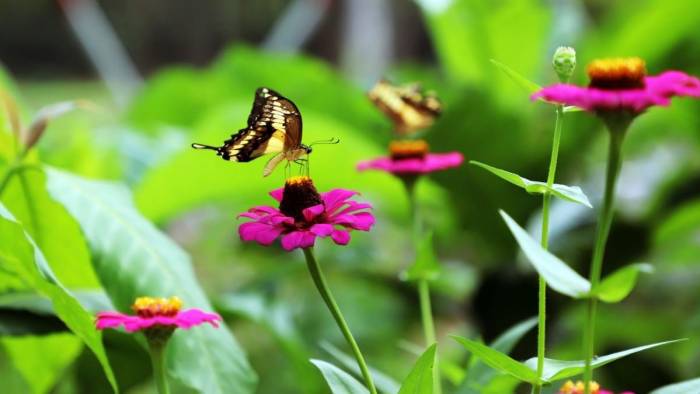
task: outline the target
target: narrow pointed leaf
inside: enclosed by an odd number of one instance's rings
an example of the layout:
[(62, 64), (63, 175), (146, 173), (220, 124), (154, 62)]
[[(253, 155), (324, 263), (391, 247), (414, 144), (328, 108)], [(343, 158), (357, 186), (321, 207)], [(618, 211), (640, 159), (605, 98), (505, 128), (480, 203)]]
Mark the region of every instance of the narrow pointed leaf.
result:
[(636, 284), (639, 273), (649, 273), (653, 272), (653, 267), (648, 264), (634, 264), (619, 269), (602, 280), (602, 281), (592, 292), (594, 296), (605, 302), (612, 303), (620, 302), (630, 294)]
[(700, 378), (696, 378), (689, 380), (672, 384), (658, 388), (651, 392), (650, 394), (681, 394), (696, 393), (700, 392)]
[(428, 232), (420, 242), (417, 248), (416, 261), (409, 269), (402, 273), (402, 279), (411, 281), (424, 280), (436, 280), (440, 273), (440, 265), (435, 254), (433, 246), (433, 236), (432, 232)]
[(581, 298), (585, 297), (589, 294), (591, 287), (589, 282), (557, 257), (541, 247), (540, 243), (531, 238), (529, 234), (523, 229), (504, 211), (499, 211), (529, 261), (552, 289), (562, 294), (575, 298)]
[(452, 337), (461, 344), (476, 357), (480, 358), (485, 363), (491, 367), (499, 371), (513, 376), (521, 381), (532, 383), (538, 382), (537, 373), (522, 363), (501, 352), (491, 348), (479, 342), (470, 340), (462, 337), (454, 336)]
[[(357, 377), (361, 376), (361, 371), (355, 359), (331, 344), (327, 342), (322, 342), (321, 347), (339, 362), (347, 369), (353, 372)], [(381, 392), (389, 394), (394, 394), (398, 392), (400, 388), (400, 384), (387, 375), (371, 367), (368, 367), (377, 389)]]
[(511, 172), (504, 170), (476, 161), (470, 161), (470, 163), (486, 170), (506, 181), (520, 187), (531, 194), (543, 194), (547, 192), (563, 200), (583, 205), (592, 209), (592, 206), (588, 198), (583, 192), (581, 188), (577, 186), (571, 186), (559, 184), (554, 184), (550, 188), (546, 183), (538, 181), (533, 181)]
[[(584, 360), (568, 361), (549, 359), (545, 359), (543, 375), (543, 379), (547, 381), (555, 381), (575, 376), (583, 373), (585, 364)], [(632, 354), (653, 348), (686, 340), (684, 339), (675, 340), (660, 342), (648, 345), (633, 348), (603, 356), (597, 357), (592, 361), (592, 367), (597, 368)], [(535, 372), (537, 367), (537, 359), (533, 357), (525, 362), (532, 372)]]
[(526, 78), (520, 74), (504, 64), (493, 59), (490, 59), (490, 62), (509, 77), (521, 87), (529, 93), (534, 93), (540, 90), (541, 86), (534, 82)]
[(399, 394), (432, 394), (434, 389), (434, 367), (436, 348), (437, 344), (433, 344), (421, 355), (408, 375), (404, 380), (398, 393)]
[[(121, 311), (128, 311), (135, 298), (146, 295), (180, 296), (185, 306), (211, 311), (212, 307), (196, 279), (189, 255), (142, 216), (134, 207), (128, 189), (118, 183), (89, 180), (54, 169), (46, 169), (49, 193), (58, 201), (63, 204), (79, 223), (86, 237), (93, 256), (94, 268), (113, 304)], [(178, 379), (185, 385), (206, 394), (240, 393), (254, 393), (257, 378), (247, 361), (244, 353), (229, 330), (224, 327), (217, 329), (206, 325), (187, 330), (176, 331), (168, 345), (167, 366), (172, 377)]]
[(369, 392), (365, 387), (349, 374), (331, 364), (321, 360), (312, 359), (311, 361), (321, 372), (333, 394), (368, 394)]

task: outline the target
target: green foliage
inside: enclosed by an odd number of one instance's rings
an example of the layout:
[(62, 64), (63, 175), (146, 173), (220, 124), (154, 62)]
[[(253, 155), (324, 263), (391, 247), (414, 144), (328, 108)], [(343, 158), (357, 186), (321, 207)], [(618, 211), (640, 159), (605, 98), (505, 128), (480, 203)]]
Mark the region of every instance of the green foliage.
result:
[(689, 380), (661, 387), (651, 392), (650, 394), (684, 394), (689, 393), (696, 392), (700, 390), (700, 378), (699, 378)]
[(620, 302), (630, 294), (636, 284), (639, 273), (649, 273), (653, 272), (653, 267), (648, 264), (633, 264), (619, 269), (602, 280), (600, 284), (592, 290), (592, 295), (605, 302), (612, 303)]
[(434, 387), (434, 367), (436, 355), (437, 344), (432, 344), (418, 359), (413, 368), (404, 380), (398, 393), (399, 394), (432, 394)]
[(369, 392), (365, 387), (351, 376), (345, 372), (333, 365), (324, 361), (312, 359), (311, 361), (321, 372), (331, 390), (332, 394), (368, 394)]
[(479, 342), (456, 336), (452, 337), (468, 350), (472, 355), (481, 359), (486, 364), (492, 368), (503, 373), (508, 374), (522, 381), (527, 382), (535, 385), (539, 380), (536, 372), (523, 364), (503, 353)]
[(499, 169), (477, 161), (470, 161), (470, 163), (486, 170), (504, 180), (510, 183), (522, 188), (530, 194), (541, 194), (548, 193), (564, 200), (580, 204), (590, 208), (593, 208), (588, 198), (578, 186), (570, 186), (558, 184), (553, 184), (551, 188), (544, 182), (530, 180), (514, 173)]
[[(320, 346), (347, 369), (353, 372), (357, 376), (361, 376), (361, 371), (355, 359), (340, 350), (331, 344), (324, 341)], [(378, 391), (391, 394), (399, 392), (401, 387), (395, 380), (383, 373), (378, 371), (374, 368), (368, 367)]]
[[(54, 169), (47, 169), (48, 179), (47, 187), (52, 196), (62, 203), (81, 225), (96, 260), (95, 269), (112, 301), (119, 310), (126, 311), (137, 297), (145, 295), (162, 296), (178, 295), (187, 306), (210, 310), (211, 306), (196, 280), (187, 254), (141, 216), (133, 206), (129, 191), (119, 184), (101, 181), (91, 181)], [(233, 336), (228, 331), (206, 326), (187, 332), (176, 332), (168, 345), (167, 364), (173, 376), (191, 388), (207, 393), (252, 392), (256, 381), (255, 376)]]

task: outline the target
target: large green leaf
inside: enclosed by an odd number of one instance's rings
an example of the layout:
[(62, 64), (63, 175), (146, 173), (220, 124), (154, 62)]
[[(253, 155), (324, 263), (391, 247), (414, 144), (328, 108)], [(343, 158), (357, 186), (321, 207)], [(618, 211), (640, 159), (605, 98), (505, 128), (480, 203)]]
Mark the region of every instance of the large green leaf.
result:
[(92, 267), (88, 248), (79, 226), (62, 205), (53, 200), (46, 189), (46, 177), (42, 170), (37, 167), (26, 167), (22, 170), (17, 172), (2, 195), (2, 201), (38, 245), (49, 263), (53, 271), (62, 283), (70, 288), (90, 288), (99, 287), (99, 283)]
[(506, 181), (522, 188), (530, 194), (543, 194), (547, 192), (563, 200), (580, 204), (592, 208), (592, 206), (588, 198), (578, 186), (570, 186), (559, 184), (553, 184), (551, 188), (544, 182), (536, 181), (532, 181), (517, 174), (504, 170), (476, 161), (470, 161), (470, 163), (486, 170)]
[(617, 270), (602, 280), (599, 285), (592, 289), (592, 295), (605, 302), (612, 303), (620, 302), (630, 294), (636, 284), (639, 273), (649, 273), (653, 272), (653, 268), (650, 264), (635, 264), (624, 267)]
[[(55, 169), (47, 169), (49, 191), (54, 198), (63, 204), (81, 225), (93, 253), (95, 269), (114, 305), (121, 311), (128, 311), (135, 298), (143, 295), (164, 296), (176, 295), (182, 298), (186, 306), (212, 310), (211, 306), (195, 277), (189, 257), (181, 248), (140, 215), (133, 205), (129, 191), (122, 185), (109, 182), (87, 180)], [(254, 391), (256, 376), (250, 368), (243, 351), (227, 329), (203, 326), (190, 330), (176, 332), (169, 344), (167, 361), (169, 372), (187, 386), (205, 393), (249, 393)]]
[(350, 375), (333, 365), (324, 361), (312, 359), (311, 362), (320, 370), (331, 390), (332, 394), (368, 394), (369, 392), (363, 385)]
[[(543, 374), (544, 381), (555, 381), (575, 376), (583, 373), (585, 364), (584, 360), (569, 361), (545, 359)], [(653, 348), (685, 340), (683, 339), (655, 343), (649, 345), (641, 346), (607, 355), (594, 358), (591, 364), (593, 368), (597, 368), (632, 354)], [(525, 362), (532, 372), (535, 373), (537, 366), (537, 358), (533, 357)]]
[(73, 335), (64, 333), (45, 336), (30, 336), (2, 338), (0, 342), (5, 348), (16, 369), (20, 373), (31, 389), (32, 393), (41, 394), (49, 392), (62, 376), (69, 365), (77, 358), (82, 348), (82, 342)]
[(490, 59), (491, 63), (513, 80), (517, 84), (528, 93), (532, 94), (540, 90), (542, 87), (536, 83), (526, 78), (506, 65), (496, 60)]
[(650, 394), (682, 394), (695, 393), (700, 392), (700, 378), (697, 378), (685, 381), (676, 383), (658, 388), (652, 391)]
[(476, 357), (480, 358), (485, 363), (496, 370), (510, 375), (524, 382), (535, 383), (539, 381), (537, 373), (522, 363), (510, 357), (506, 354), (497, 350), (493, 349), (482, 343), (457, 336), (452, 337), (461, 344)]
[(50, 299), (56, 314), (74, 334), (78, 336), (94, 353), (101, 365), (114, 391), (118, 392), (117, 385), (103, 346), (101, 333), (94, 328), (94, 317), (85, 310), (80, 304), (58, 281), (50, 270), (43, 254), (36, 244), (17, 222), (8, 210), (0, 202), (0, 261), (5, 269), (15, 273), (30, 288), (34, 289)]
[(562, 294), (575, 298), (582, 298), (588, 296), (591, 289), (591, 284), (558, 258), (544, 249), (504, 211), (500, 211), (501, 215), (510, 229), (528, 260), (543, 277), (552, 289)]
[[(328, 342), (322, 342), (321, 347), (333, 357), (337, 360), (347, 369), (352, 371), (357, 376), (361, 376), (361, 371), (355, 359), (342, 351)], [(394, 394), (398, 392), (401, 386), (394, 379), (383, 373), (373, 368), (368, 366), (369, 370), (377, 389), (382, 392), (389, 394)]]
[(434, 390), (434, 376), (435, 378), (434, 368), (437, 345), (433, 344), (419, 357), (414, 366), (402, 383), (401, 387), (398, 394), (431, 394)]

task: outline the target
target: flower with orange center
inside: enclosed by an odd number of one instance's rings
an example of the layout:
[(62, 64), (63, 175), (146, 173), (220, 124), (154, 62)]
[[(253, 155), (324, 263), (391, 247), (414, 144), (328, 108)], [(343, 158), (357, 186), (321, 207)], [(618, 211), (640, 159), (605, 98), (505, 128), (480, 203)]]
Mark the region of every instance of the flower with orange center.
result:
[[(584, 394), (585, 390), (584, 382), (578, 380), (575, 384), (573, 381), (569, 380), (560, 388), (557, 394)], [(615, 394), (611, 391), (606, 390), (600, 388), (600, 385), (596, 382), (592, 381), (590, 384), (590, 394)], [(619, 394), (635, 394), (631, 392), (627, 391)]]
[(389, 157), (381, 157), (371, 160), (360, 162), (356, 168), (360, 171), (371, 169), (385, 171), (400, 176), (415, 176), (444, 170), (457, 167), (463, 163), (463, 156), (460, 152), (437, 153), (430, 153), (430, 148), (428, 143), (424, 140), (397, 140), (391, 142), (389, 146)]
[(586, 87), (567, 84), (557, 84), (543, 88), (531, 96), (533, 100), (540, 99), (565, 105), (575, 106), (606, 117), (612, 113), (621, 113), (631, 118), (640, 114), (650, 107), (655, 106), (669, 106), (671, 98), (678, 96), (700, 98), (700, 79), (678, 71), (667, 71), (655, 76), (647, 76), (646, 67), (642, 59), (634, 57), (632, 58), (616, 58), (595, 60), (588, 65), (587, 72), (591, 83)]

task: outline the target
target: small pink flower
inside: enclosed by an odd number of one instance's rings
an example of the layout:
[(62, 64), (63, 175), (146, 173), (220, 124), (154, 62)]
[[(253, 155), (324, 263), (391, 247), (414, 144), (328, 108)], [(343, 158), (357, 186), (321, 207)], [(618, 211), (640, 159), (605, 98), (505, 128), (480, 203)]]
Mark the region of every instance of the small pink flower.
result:
[[(583, 382), (579, 381), (575, 383), (573, 381), (569, 380), (560, 388), (557, 394), (584, 394), (585, 390), (585, 386)], [(591, 394), (615, 394), (614, 392), (600, 388), (600, 386), (597, 382), (591, 381), (589, 385)], [(635, 394), (630, 391), (626, 391), (619, 394)]]
[(123, 326), (127, 332), (133, 332), (145, 330), (151, 328), (178, 328), (187, 329), (207, 322), (216, 328), (221, 318), (218, 314), (205, 312), (195, 308), (182, 311), (180, 310), (182, 303), (176, 296), (169, 299), (145, 297), (138, 297), (132, 307), (137, 315), (128, 315), (116, 312), (101, 312), (97, 314), (96, 328), (101, 330)]
[(335, 189), (319, 195), (309, 177), (294, 177), (287, 180), (284, 187), (270, 192), (271, 196), (280, 203), (279, 209), (269, 206), (260, 206), (252, 208), (239, 216), (253, 220), (239, 225), (239, 234), (242, 240), (248, 242), (253, 241), (266, 246), (271, 245), (276, 239), (281, 237), (281, 246), (288, 251), (298, 248), (307, 248), (313, 246), (317, 237), (325, 238), (329, 236), (337, 245), (345, 245), (349, 243), (351, 230), (369, 231), (374, 223), (374, 216), (366, 210), (371, 209), (370, 204), (353, 201), (349, 198), (359, 193), (343, 189)]
[(700, 79), (678, 71), (667, 71), (655, 76), (647, 76), (644, 62), (637, 57), (627, 59), (610, 59), (596, 60), (590, 64), (587, 71), (591, 81), (590, 86), (586, 87), (567, 84), (557, 84), (543, 88), (531, 96), (532, 100), (541, 99), (562, 104), (575, 106), (591, 112), (599, 112), (624, 111), (636, 116), (653, 106), (669, 106), (671, 98), (676, 96), (700, 98)]
[(370, 169), (386, 171), (395, 175), (420, 175), (452, 168), (460, 166), (464, 159), (462, 154), (458, 152), (440, 153), (428, 153), (429, 147), (425, 141), (421, 140), (408, 140), (404, 141), (394, 141), (390, 144), (389, 148), (391, 155), (388, 157), (382, 157), (371, 160), (360, 162), (357, 166), (357, 170), (362, 171)]

